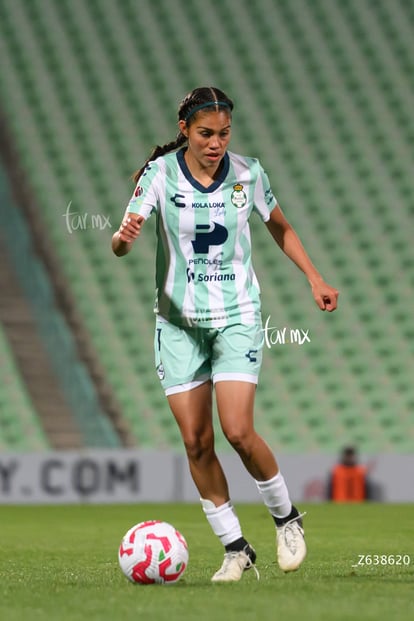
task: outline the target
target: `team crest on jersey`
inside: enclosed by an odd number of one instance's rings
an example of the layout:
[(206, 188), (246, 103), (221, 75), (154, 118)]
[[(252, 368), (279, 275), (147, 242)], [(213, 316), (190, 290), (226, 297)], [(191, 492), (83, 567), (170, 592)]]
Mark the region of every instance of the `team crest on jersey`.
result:
[(243, 189), (243, 185), (239, 183), (238, 183), (233, 186), (233, 191), (231, 195), (231, 201), (234, 206), (238, 208), (244, 207), (247, 201), (247, 197)]

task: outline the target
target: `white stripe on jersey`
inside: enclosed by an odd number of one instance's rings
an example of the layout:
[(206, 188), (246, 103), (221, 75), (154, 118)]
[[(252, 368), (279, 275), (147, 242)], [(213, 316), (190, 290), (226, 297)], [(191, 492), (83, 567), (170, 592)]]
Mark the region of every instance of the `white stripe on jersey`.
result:
[[(180, 224), (180, 230), (184, 229), (183, 219), (185, 218), (186, 222), (185, 225), (193, 231), (195, 230), (195, 213), (193, 209), (189, 214), (185, 208), (180, 208), (179, 212)], [(183, 309), (191, 309), (195, 308), (195, 287), (191, 286), (187, 286), (185, 289), (183, 301), (182, 305)], [(188, 183), (184, 175), (180, 175), (177, 186), (178, 192), (181, 195), (188, 195)], [(185, 269), (184, 278), (188, 281), (186, 285), (191, 285), (191, 267), (187, 264)], [(188, 241), (192, 240), (187, 239), (183, 248), (184, 255), (192, 253), (192, 248)]]

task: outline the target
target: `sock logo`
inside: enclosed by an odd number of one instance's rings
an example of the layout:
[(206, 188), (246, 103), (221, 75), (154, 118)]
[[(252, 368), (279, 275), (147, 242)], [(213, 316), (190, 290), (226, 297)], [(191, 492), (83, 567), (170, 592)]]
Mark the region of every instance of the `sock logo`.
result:
[(228, 239), (228, 233), (227, 228), (213, 221), (213, 229), (210, 231), (210, 225), (196, 225), (196, 232), (195, 239), (191, 241), (195, 253), (202, 254), (207, 254), (209, 250), (209, 245), (221, 245)]

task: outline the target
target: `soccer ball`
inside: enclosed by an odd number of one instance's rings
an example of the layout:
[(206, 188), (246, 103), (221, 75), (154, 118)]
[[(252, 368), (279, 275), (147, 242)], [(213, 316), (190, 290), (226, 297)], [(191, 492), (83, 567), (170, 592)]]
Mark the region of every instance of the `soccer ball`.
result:
[(122, 571), (130, 581), (139, 584), (171, 584), (177, 582), (186, 570), (189, 556), (187, 543), (182, 534), (169, 523), (154, 520), (142, 522), (129, 529), (123, 538), (118, 553), (119, 563)]

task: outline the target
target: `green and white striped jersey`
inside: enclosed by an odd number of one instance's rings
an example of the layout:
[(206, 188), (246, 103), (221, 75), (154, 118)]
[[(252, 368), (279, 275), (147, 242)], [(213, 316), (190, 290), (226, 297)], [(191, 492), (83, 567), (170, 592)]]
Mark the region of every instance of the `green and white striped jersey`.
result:
[(153, 212), (157, 215), (156, 294), (156, 313), (169, 322), (183, 326), (221, 327), (236, 323), (252, 324), (260, 320), (260, 288), (252, 265), (250, 230), (248, 220), (254, 209), (266, 223), (272, 209), (277, 205), (267, 176), (258, 160), (228, 152), (224, 156), (219, 177), (207, 189), (193, 178), (185, 162), (184, 149), (164, 155), (149, 163), (141, 177), (128, 206), (128, 211), (142, 215), (146, 220)]

